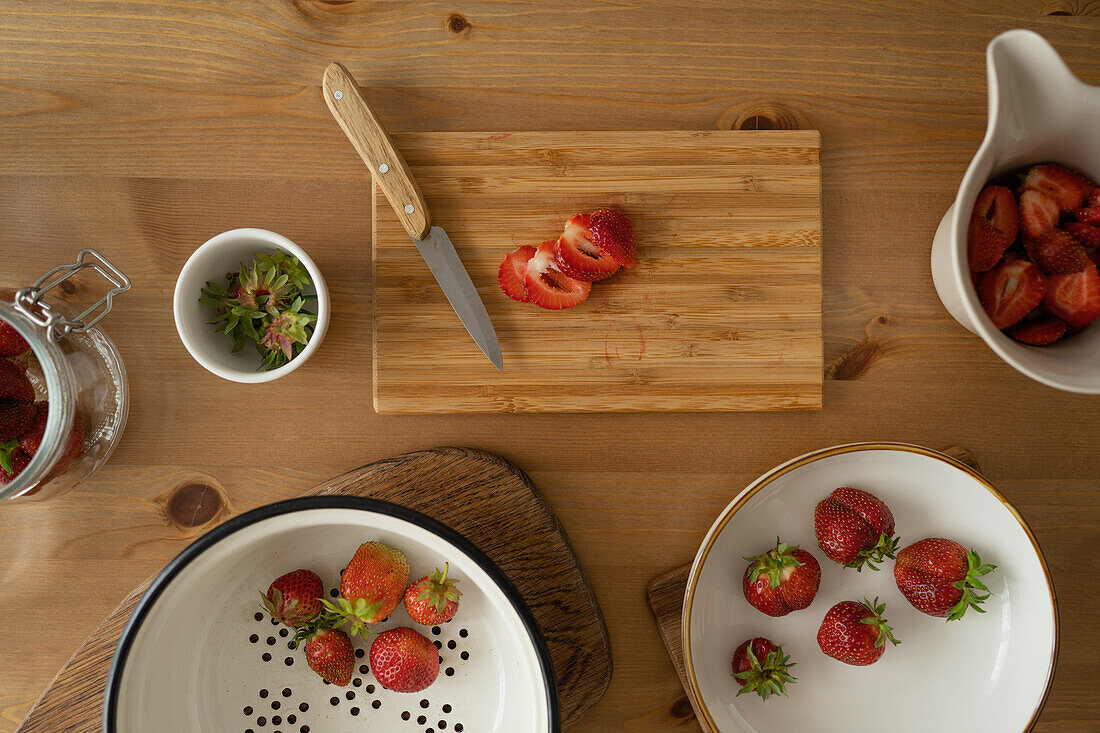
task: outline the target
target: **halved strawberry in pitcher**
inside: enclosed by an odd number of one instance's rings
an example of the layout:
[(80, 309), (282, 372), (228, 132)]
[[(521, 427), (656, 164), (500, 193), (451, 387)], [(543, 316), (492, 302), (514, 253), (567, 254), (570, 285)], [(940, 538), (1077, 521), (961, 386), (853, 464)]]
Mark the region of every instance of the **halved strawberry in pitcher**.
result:
[(525, 277), (526, 292), (531, 302), (544, 308), (554, 310), (566, 309), (580, 304), (589, 296), (592, 287), (591, 282), (575, 279), (565, 274), (556, 263), (554, 256), (557, 243), (554, 239), (542, 243), (528, 262)]
[(555, 261), (562, 272), (575, 279), (593, 282), (605, 279), (616, 273), (620, 268), (620, 263), (607, 252), (599, 247), (593, 242), (589, 229), (590, 214), (581, 214), (573, 217), (566, 223), (564, 231), (555, 248)]
[(986, 186), (978, 195), (973, 209), (971, 227), (972, 232), (980, 228), (980, 222), (984, 221), (1005, 235), (1010, 246), (1016, 238), (1019, 226), (1019, 214), (1016, 200), (1012, 192), (1004, 186)]
[(1047, 279), (1047, 287), (1045, 297), (1046, 306), (1053, 314), (1073, 327), (1080, 327), (1090, 324), (1100, 316), (1100, 276), (1095, 265), (1090, 261), (1082, 271), (1069, 274), (1050, 275)]
[(1036, 308), (1043, 300), (1046, 290), (1046, 278), (1036, 265), (1025, 260), (1012, 260), (1003, 262), (992, 270), (981, 274), (978, 280), (978, 293), (981, 304), (997, 329), (1005, 329), (1018, 323)]

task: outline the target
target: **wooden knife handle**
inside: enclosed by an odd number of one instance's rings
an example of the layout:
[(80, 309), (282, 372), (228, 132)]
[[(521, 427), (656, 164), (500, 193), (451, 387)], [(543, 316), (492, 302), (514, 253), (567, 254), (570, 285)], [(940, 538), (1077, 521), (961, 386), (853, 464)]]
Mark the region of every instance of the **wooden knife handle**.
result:
[(405, 229), (415, 240), (422, 240), (428, 235), (431, 224), (430, 214), (422, 194), (407, 164), (363, 96), (355, 80), (345, 67), (338, 63), (332, 63), (325, 69), (322, 86), (325, 100), (332, 114), (372, 173), (374, 179), (383, 191)]

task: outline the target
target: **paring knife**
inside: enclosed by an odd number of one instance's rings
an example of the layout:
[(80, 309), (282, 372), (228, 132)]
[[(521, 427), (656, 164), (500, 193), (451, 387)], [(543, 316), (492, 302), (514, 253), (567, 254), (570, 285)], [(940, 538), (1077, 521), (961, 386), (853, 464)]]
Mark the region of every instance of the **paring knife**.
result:
[(338, 63), (331, 63), (325, 71), (322, 84), (325, 100), (332, 114), (371, 172), (456, 313), (479, 348), (499, 370), (503, 371), (503, 359), (498, 338), (482, 301), (446, 232), (440, 227), (431, 225), (431, 217), (423, 196), (406, 162), (362, 95), (357, 84), (345, 67)]

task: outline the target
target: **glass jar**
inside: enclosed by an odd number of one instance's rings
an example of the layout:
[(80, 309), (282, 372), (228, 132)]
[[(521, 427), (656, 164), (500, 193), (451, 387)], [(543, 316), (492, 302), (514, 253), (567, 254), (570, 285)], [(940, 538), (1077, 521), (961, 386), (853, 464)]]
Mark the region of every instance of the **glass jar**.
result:
[[(52, 268), (34, 285), (17, 291), (12, 302), (0, 301), (0, 319), (10, 325), (31, 347), (25, 354), (5, 358), (24, 371), (34, 390), (34, 424), (17, 438), (7, 439), (0, 447), (22, 469), (13, 475), (0, 465), (0, 499), (38, 500), (54, 496), (76, 487), (95, 472), (110, 456), (123, 432), (128, 413), (128, 386), (124, 367), (114, 343), (96, 326), (111, 309), (113, 297), (131, 289), (130, 279), (94, 250), (84, 249), (75, 263)], [(87, 269), (105, 278), (111, 287), (106, 295), (77, 315), (61, 303), (50, 304), (42, 298), (74, 274)]]

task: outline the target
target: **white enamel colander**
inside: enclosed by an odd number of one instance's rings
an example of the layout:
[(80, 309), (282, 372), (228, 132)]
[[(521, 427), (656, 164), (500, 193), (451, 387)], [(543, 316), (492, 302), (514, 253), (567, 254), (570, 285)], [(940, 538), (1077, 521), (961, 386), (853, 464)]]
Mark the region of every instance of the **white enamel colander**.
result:
[[(389, 503), (353, 497), (305, 497), (259, 508), (223, 523), (188, 547), (159, 574), (138, 604), (120, 639), (108, 678), (103, 726), (105, 733), (337, 733), (368, 730), (401, 733), (559, 733), (560, 725), (555, 679), (549, 653), (535, 621), (514, 587), (491, 561), (463, 537), (424, 515)], [(455, 619), (437, 627), (418, 627), (400, 606), (371, 632), (402, 626), (417, 628), (439, 648), (441, 674), (432, 686), (420, 693), (397, 693), (381, 688), (368, 667), (369, 640), (355, 639), (356, 666), (351, 685), (341, 688), (328, 684), (307, 667), (302, 651), (291, 646), (292, 632), (261, 614), (258, 594), (277, 576), (301, 567), (316, 571), (334, 596), (340, 573), (360, 543), (374, 539), (403, 550), (410, 562), (412, 580), (447, 562), (463, 593)]]

